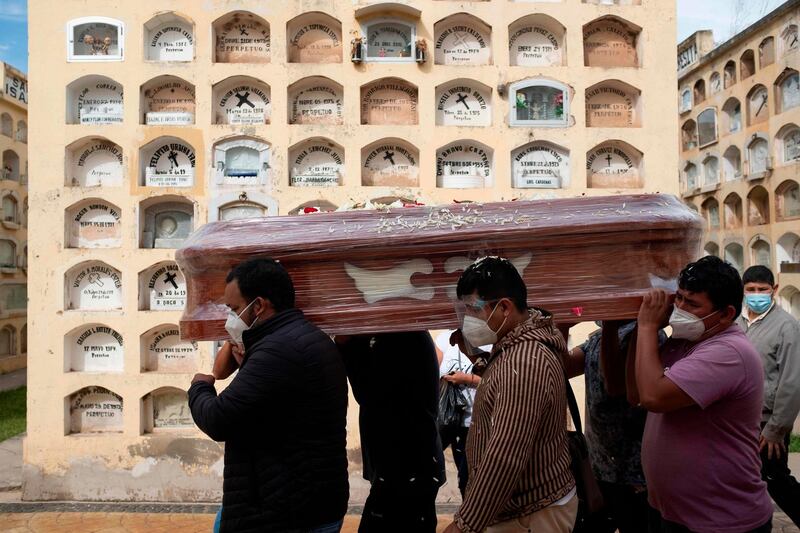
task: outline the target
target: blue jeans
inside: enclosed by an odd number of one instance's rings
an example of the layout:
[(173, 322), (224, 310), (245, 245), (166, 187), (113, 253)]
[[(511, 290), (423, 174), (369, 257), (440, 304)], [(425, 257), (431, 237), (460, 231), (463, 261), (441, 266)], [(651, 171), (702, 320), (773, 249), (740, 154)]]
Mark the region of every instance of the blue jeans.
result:
[(310, 530), (310, 533), (339, 533), (343, 525), (343, 520), (333, 523), (317, 527)]
[(220, 531), (221, 517), (221, 513), (222, 509), (221, 506), (216, 516), (213, 527), (213, 533), (219, 533)]

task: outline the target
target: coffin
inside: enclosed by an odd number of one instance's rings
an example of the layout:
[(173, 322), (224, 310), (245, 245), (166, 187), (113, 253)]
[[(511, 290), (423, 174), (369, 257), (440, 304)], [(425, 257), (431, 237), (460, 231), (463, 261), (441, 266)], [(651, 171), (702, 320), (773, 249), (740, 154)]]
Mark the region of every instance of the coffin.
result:
[(473, 260), (486, 255), (500, 255), (513, 261), (528, 285), (530, 305), (550, 310), (558, 320), (574, 322), (591, 320), (635, 318), (644, 292), (654, 286), (673, 283), (679, 270), (701, 254), (702, 220), (674, 196), (660, 195), (625, 196), (404, 208), (381, 211), (351, 211), (228, 221), (207, 224), (192, 235), (177, 253), (177, 261), (187, 280), (188, 298), (180, 329), (185, 340), (212, 340), (226, 338), (224, 323), (227, 310), (222, 301), (226, 274), (238, 262), (261, 255), (279, 259), (294, 279), (298, 305), (312, 321), (331, 334), (350, 334), (450, 328), (458, 325), (453, 303), (458, 276)]

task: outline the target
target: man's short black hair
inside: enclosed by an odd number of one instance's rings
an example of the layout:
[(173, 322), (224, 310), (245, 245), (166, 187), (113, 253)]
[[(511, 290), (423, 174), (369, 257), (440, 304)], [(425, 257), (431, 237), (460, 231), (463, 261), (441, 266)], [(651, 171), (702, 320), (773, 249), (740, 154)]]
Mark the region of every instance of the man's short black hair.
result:
[(764, 283), (774, 287), (775, 283), (774, 273), (768, 268), (762, 265), (757, 265), (749, 268), (744, 272), (742, 281), (745, 285), (748, 283)]
[(226, 279), (226, 284), (236, 280), (242, 296), (249, 302), (253, 301), (258, 296), (269, 300), (277, 312), (295, 307), (295, 291), (291, 277), (283, 266), (277, 261), (271, 258), (256, 258), (244, 261), (231, 269)]
[(737, 318), (741, 312), (744, 294), (742, 281), (738, 272), (732, 265), (715, 256), (707, 256), (686, 266), (681, 272), (678, 279), (679, 288), (695, 293), (706, 293), (712, 303), (715, 310), (723, 310), (728, 306), (734, 306)]
[(468, 266), (459, 278), (457, 289), (458, 299), (476, 292), (480, 298), (488, 302), (495, 301), (505, 298), (509, 298), (519, 310), (523, 311), (527, 309), (527, 288), (518, 271), (514, 265), (506, 259), (498, 257), (485, 257)]

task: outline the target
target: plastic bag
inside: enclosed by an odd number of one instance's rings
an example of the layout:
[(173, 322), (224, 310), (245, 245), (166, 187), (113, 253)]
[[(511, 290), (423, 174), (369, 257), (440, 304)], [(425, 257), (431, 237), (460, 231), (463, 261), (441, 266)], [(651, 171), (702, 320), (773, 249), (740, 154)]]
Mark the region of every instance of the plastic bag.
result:
[(438, 425), (440, 429), (445, 428), (451, 428), (456, 429), (462, 426), (466, 415), (466, 411), (470, 408), (470, 401), (463, 386), (458, 385), (445, 381), (441, 387), (440, 392), (438, 418)]

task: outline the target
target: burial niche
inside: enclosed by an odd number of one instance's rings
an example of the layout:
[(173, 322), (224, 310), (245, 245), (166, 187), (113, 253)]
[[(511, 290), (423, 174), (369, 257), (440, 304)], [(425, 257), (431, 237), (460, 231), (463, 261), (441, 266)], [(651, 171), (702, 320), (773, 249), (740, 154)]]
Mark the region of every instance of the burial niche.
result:
[(376, 62), (414, 62), (416, 52), (416, 28), (414, 23), (397, 18), (372, 20), (364, 26), (364, 32), (366, 36), (366, 60)]
[(143, 201), (140, 208), (141, 248), (147, 248), (172, 249), (179, 248), (193, 230), (194, 208), (191, 202), (183, 198), (175, 196), (153, 198)]
[(491, 187), (493, 180), (493, 150), (483, 144), (470, 140), (461, 140), (449, 144), (437, 150), (436, 174), (437, 178), (437, 187), (458, 189)]
[(224, 63), (270, 63), (271, 52), (270, 45), (270, 28), (268, 23), (263, 19), (249, 12), (243, 11), (235, 11), (224, 16), (213, 23), (213, 30), (215, 43), (214, 58), (215, 62)]
[(290, 185), (302, 187), (334, 187), (342, 184), (345, 163), (343, 147), (325, 138), (313, 138), (300, 143), (289, 149), (290, 173)]
[(79, 264), (66, 272), (65, 279), (65, 309), (87, 311), (117, 310), (122, 308), (122, 277), (120, 271), (103, 262), (93, 261)]
[(124, 23), (118, 20), (102, 17), (85, 17), (70, 21), (67, 26), (67, 39), (68, 61), (119, 61), (123, 60), (124, 38)]
[(86, 76), (74, 81), (67, 86), (67, 105), (66, 116), (68, 124), (94, 125), (121, 124), (124, 118), (123, 99), (123, 86), (106, 76)]
[(269, 144), (257, 138), (243, 137), (238, 137), (218, 142), (214, 147), (214, 167), (215, 183), (219, 186), (253, 186), (269, 184), (271, 169), (270, 163), (271, 155)]
[(594, 85), (586, 90), (586, 121), (587, 127), (615, 127), (622, 128), (641, 127), (640, 90), (617, 80), (610, 80)]
[(69, 411), (69, 425), (67, 434), (118, 433), (123, 432), (123, 401), (122, 397), (105, 388), (97, 386), (90, 386), (82, 389), (67, 398), (67, 407)]
[(341, 23), (333, 17), (321, 12), (309, 12), (301, 15), (288, 22), (287, 27), (288, 51), (288, 59), (290, 63), (342, 63), (342, 34)]
[(640, 61), (638, 49), (641, 29), (617, 17), (611, 16), (606, 16), (587, 24), (583, 27), (584, 51), (584, 66), (603, 67), (640, 67)]
[(447, 126), (471, 126), (478, 127), (491, 125), (492, 119), (492, 103), (491, 99), (492, 93), (490, 88), (474, 80), (460, 79), (436, 87), (436, 124)]
[(121, 210), (116, 206), (104, 200), (93, 198), (79, 202), (66, 210), (67, 233), (66, 238), (69, 248), (115, 248), (121, 246)]
[(118, 187), (122, 185), (124, 173), (123, 166), (123, 151), (120, 146), (104, 138), (94, 137), (79, 140), (68, 146), (66, 152), (66, 185), (74, 187)]
[(168, 62), (191, 62), (194, 58), (194, 26), (192, 22), (174, 13), (169, 12), (157, 15), (144, 24), (145, 50), (145, 57), (147, 61)]
[(343, 124), (343, 87), (334, 81), (324, 77), (316, 76), (302, 79), (291, 85), (288, 90), (288, 120), (290, 124), (326, 124), (339, 125)]
[(525, 16), (509, 25), (509, 43), (510, 65), (515, 66), (561, 66), (566, 65), (565, 39), (566, 29), (557, 21), (551, 17), (541, 14)]
[(143, 85), (141, 89), (141, 108), (140, 112), (142, 123), (148, 125), (190, 125), (195, 123), (195, 86), (175, 76), (160, 76)]
[(571, 90), (565, 85), (556, 81), (537, 78), (514, 83), (510, 86), (509, 97), (513, 107), (511, 111), (510, 124), (514, 126), (568, 127), (570, 123), (570, 110)]
[[(263, 217), (269, 215), (269, 208), (256, 202), (244, 200), (235, 201), (227, 203), (219, 207), (218, 212), (218, 220), (224, 221)], [(247, 197), (246, 193), (243, 193), (243, 197)]]
[(141, 184), (148, 187), (190, 187), (194, 185), (196, 157), (194, 148), (183, 140), (173, 137), (161, 137), (147, 144), (140, 150)]
[(633, 147), (621, 141), (614, 140), (602, 143), (587, 153), (587, 182), (589, 188), (630, 189), (637, 189), (644, 187), (642, 168), (642, 153)]
[(172, 387), (164, 387), (145, 396), (142, 400), (142, 413), (145, 433), (157, 433), (161, 431), (171, 431), (185, 429), (191, 429), (195, 427), (188, 404), (188, 392)]
[(175, 262), (165, 262), (156, 265), (139, 274), (139, 310), (160, 311), (176, 311), (185, 309), (187, 294), (187, 288), (185, 278)]
[(76, 329), (65, 337), (65, 352), (68, 358), (65, 371), (72, 372), (122, 372), (124, 368), (123, 338), (121, 334), (106, 325), (98, 324), (89, 324)]
[(412, 145), (399, 139), (382, 139), (363, 148), (361, 153), (362, 163), (362, 186), (413, 187), (417, 187), (419, 183), (419, 151)]
[(488, 65), (492, 63), (491, 40), (491, 28), (478, 18), (466, 13), (458, 13), (441, 20), (434, 25), (434, 56), (435, 64), (448, 65)]
[(567, 149), (546, 141), (534, 141), (518, 148), (513, 151), (511, 156), (512, 178), (512, 184), (514, 188), (568, 188), (570, 181), (570, 157)]
[(371, 125), (412, 125), (418, 123), (418, 90), (416, 86), (405, 80), (398, 78), (383, 78), (362, 86), (361, 91), (361, 123)]
[(235, 76), (222, 81), (215, 85), (213, 89), (213, 120), (214, 124), (241, 125), (261, 125), (270, 123), (271, 109), (271, 94), (269, 85), (250, 77), (244, 76)]
[(198, 346), (196, 342), (181, 341), (178, 325), (166, 324), (154, 328), (144, 333), (140, 338), (141, 354), (141, 367), (144, 372), (176, 373), (193, 373), (197, 370)]

